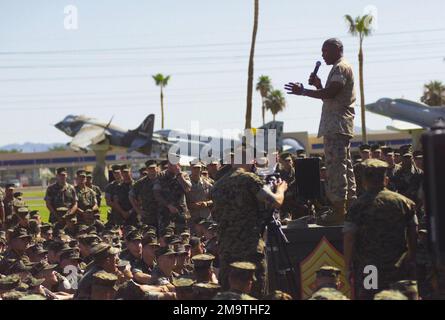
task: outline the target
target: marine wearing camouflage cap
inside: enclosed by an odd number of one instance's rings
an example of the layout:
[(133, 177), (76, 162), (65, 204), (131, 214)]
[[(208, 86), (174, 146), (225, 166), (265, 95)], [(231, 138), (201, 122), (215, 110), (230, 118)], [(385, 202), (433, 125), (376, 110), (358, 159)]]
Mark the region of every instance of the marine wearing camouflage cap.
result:
[(192, 286), (194, 294), (195, 299), (202, 300), (209, 300), (214, 298), (220, 289), (222, 287), (218, 284), (208, 282), (206, 283), (196, 283)]
[(323, 266), (318, 270), (316, 272), (317, 278), (318, 276), (329, 277), (337, 277), (339, 276), (341, 272), (340, 269), (337, 268), (332, 266), (325, 266), (327, 265)]
[(309, 299), (310, 300), (349, 300), (346, 296), (339, 291), (333, 288), (322, 288), (313, 294)]
[(93, 274), (93, 286), (99, 286), (103, 287), (112, 288), (113, 290), (117, 290), (117, 288), (116, 284), (118, 280), (117, 276), (111, 273), (109, 273), (105, 271), (100, 271)]
[(395, 290), (400, 292), (408, 298), (408, 300), (418, 300), (419, 298), (417, 281), (413, 280), (403, 280), (392, 284), (391, 287), (392, 290)]
[(209, 268), (211, 267), (214, 260), (215, 260), (215, 256), (214, 256), (210, 254), (199, 254), (192, 257), (192, 261), (194, 265), (195, 268)]
[(20, 284), (21, 283), (21, 279), (20, 276), (16, 275), (9, 275), (2, 278), (0, 278), (0, 291), (8, 291), (16, 289)]
[(399, 291), (393, 290), (385, 290), (378, 293), (374, 296), (374, 300), (408, 300), (408, 298)]

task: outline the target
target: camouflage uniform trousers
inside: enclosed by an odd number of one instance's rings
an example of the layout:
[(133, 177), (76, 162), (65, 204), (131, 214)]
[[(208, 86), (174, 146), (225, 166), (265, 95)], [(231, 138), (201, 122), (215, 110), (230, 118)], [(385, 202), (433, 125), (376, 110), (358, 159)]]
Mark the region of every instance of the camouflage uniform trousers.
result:
[(328, 179), (327, 188), (327, 195), (332, 202), (343, 201), (347, 199), (352, 199), (356, 198), (356, 185), (350, 151), (350, 137), (344, 135), (336, 134), (336, 135), (324, 137), (324, 146), (326, 167)]
[(265, 296), (266, 294), (267, 277), (266, 274), (267, 267), (265, 255), (264, 253), (254, 252), (253, 253), (240, 255), (239, 253), (231, 255), (226, 253), (219, 256), (219, 263), (220, 267), (219, 274), (219, 281), (222, 289), (227, 291), (230, 287), (229, 282), (230, 264), (237, 261), (248, 261), (256, 265), (256, 270), (255, 274), (256, 280), (253, 284), (251, 292), (251, 295), (259, 299)]

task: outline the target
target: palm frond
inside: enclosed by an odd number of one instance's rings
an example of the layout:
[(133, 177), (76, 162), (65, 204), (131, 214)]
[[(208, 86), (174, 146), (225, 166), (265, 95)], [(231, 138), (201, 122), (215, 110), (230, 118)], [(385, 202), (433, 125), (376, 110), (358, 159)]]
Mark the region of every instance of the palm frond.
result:
[(256, 85), (256, 90), (259, 91), (260, 91), (260, 93), (264, 98), (273, 88), (271, 82), (271, 80), (269, 76), (261, 75), (258, 79), (258, 81)]
[(159, 73), (158, 74), (152, 75), (152, 77), (154, 80), (157, 86), (165, 87), (170, 79), (170, 75), (168, 76), (164, 76), (163, 74)]
[(371, 32), (372, 15), (365, 15), (361, 17), (357, 17), (357, 23), (356, 27), (358, 32), (363, 36), (368, 36)]
[(349, 33), (352, 35), (358, 34), (357, 33), (356, 24), (353, 18), (349, 15), (345, 15), (344, 17), (348, 24)]
[(269, 94), (266, 99), (265, 103), (266, 109), (270, 110), (273, 115), (275, 115), (280, 112), (284, 110), (286, 106), (286, 102), (284, 94), (279, 90), (274, 90), (269, 93)]
[(357, 34), (362, 38), (367, 36), (371, 34), (372, 30), (371, 25), (373, 20), (373, 16), (369, 14), (368, 15), (360, 16), (353, 18), (349, 15), (345, 15), (345, 19), (348, 23), (348, 31), (351, 35), (356, 36)]
[(164, 87), (167, 86), (167, 85), (169, 81), (171, 76), (169, 75), (167, 76), (163, 79), (162, 84)]

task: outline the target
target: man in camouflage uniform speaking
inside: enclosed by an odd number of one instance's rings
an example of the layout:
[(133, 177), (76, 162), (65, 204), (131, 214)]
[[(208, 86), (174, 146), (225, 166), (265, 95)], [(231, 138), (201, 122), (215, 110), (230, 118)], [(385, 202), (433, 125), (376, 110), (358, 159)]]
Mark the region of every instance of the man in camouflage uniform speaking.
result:
[(328, 77), (324, 89), (319, 78), (313, 72), (309, 79), (309, 84), (315, 86), (317, 90), (308, 90), (300, 83), (289, 83), (284, 86), (289, 94), (301, 95), (323, 100), (322, 113), (319, 128), (318, 137), (323, 137), (327, 173), (328, 177), (327, 194), (333, 205), (334, 213), (330, 221), (326, 221), (326, 224), (341, 224), (344, 219), (346, 200), (352, 200), (356, 198), (356, 186), (350, 151), (350, 140), (353, 136), (353, 130), (354, 110), (353, 105), (355, 101), (354, 78), (351, 65), (343, 57), (343, 46), (340, 40), (333, 38), (325, 41), (322, 48), (322, 55), (327, 65), (333, 65)]
[(271, 191), (270, 187), (265, 185), (264, 181), (252, 172), (252, 164), (246, 163), (244, 164), (234, 164), (228, 173), (217, 181), (211, 193), (214, 206), (212, 215), (218, 224), (217, 234), (218, 238), (220, 271), (219, 279), (224, 291), (229, 289), (228, 277), (231, 263), (238, 261), (247, 261), (255, 264), (256, 268), (255, 276), (257, 280), (253, 286), (252, 295), (260, 299), (264, 293), (266, 280), (265, 273), (265, 244), (262, 238), (262, 227), (265, 220), (264, 202), (278, 209), (284, 201), (284, 193), (287, 189), (287, 182), (281, 182), (277, 185), (275, 194)]

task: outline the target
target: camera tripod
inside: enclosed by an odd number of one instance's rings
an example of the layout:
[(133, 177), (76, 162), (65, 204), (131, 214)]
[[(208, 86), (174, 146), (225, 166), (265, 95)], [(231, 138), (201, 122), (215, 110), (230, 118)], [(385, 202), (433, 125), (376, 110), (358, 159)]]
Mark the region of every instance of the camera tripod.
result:
[(276, 212), (274, 212), (265, 224), (267, 231), (266, 253), (268, 262), (268, 291), (270, 292), (274, 290), (281, 290), (292, 295), (295, 298), (299, 296), (297, 279), (295, 271), (290, 259), (287, 249), (287, 245), (289, 242), (282, 230), (280, 221), (276, 218)]

